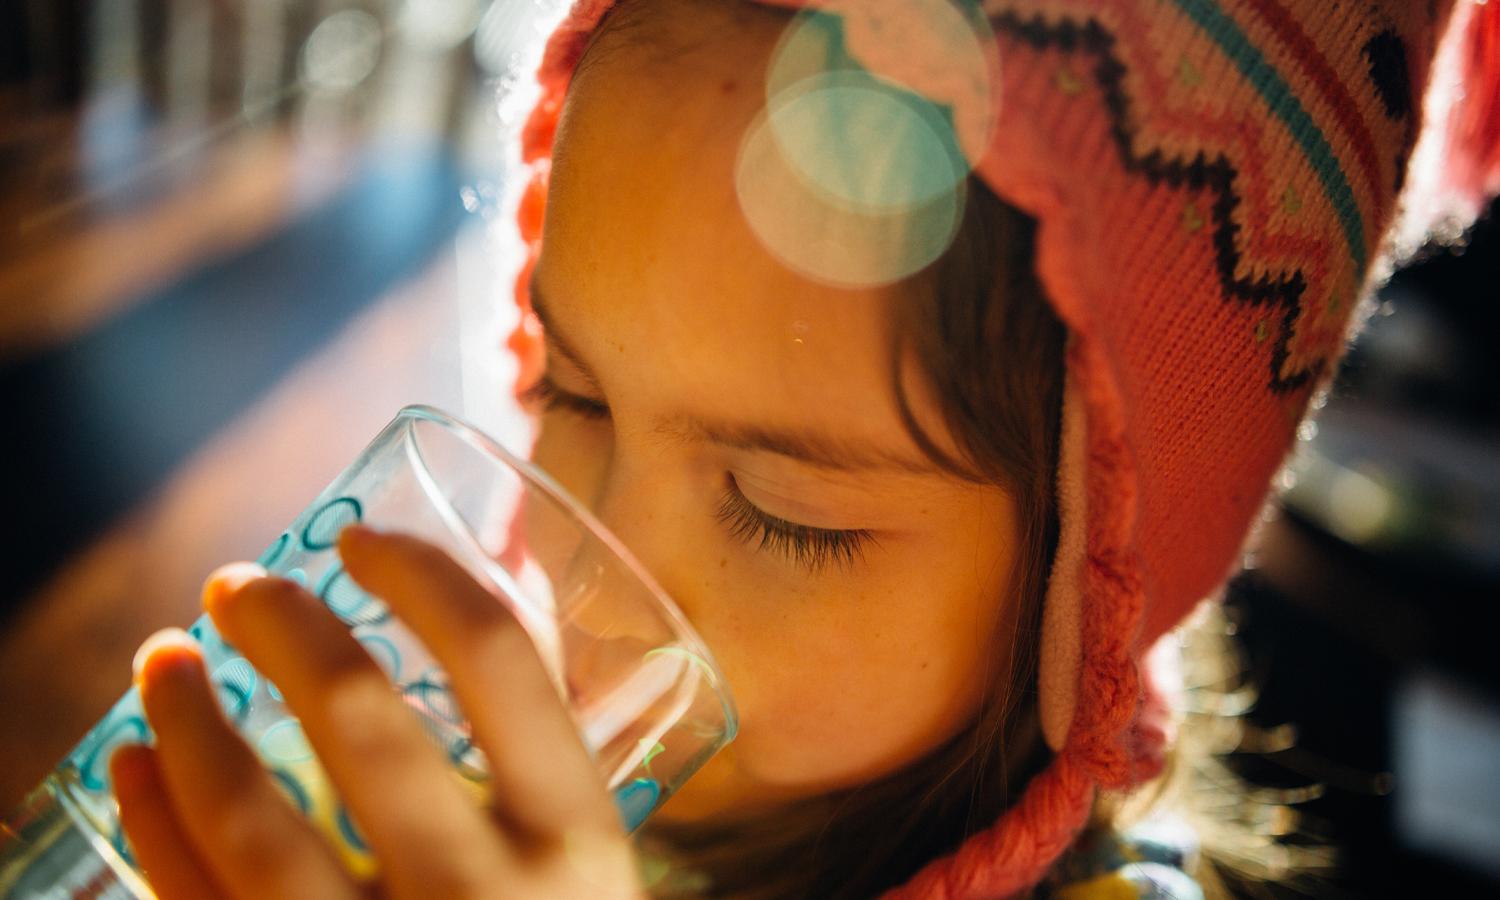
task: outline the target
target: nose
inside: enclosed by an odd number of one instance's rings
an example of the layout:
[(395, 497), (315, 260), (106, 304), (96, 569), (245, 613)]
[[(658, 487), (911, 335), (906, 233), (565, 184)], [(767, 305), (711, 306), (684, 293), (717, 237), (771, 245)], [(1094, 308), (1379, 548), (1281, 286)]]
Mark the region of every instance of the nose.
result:
[(691, 556), (681, 552), (684, 535), (670, 510), (671, 490), (662, 477), (665, 470), (653, 469), (644, 461), (627, 459), (617, 455), (600, 480), (589, 505), (595, 516), (608, 531), (674, 600), (682, 601), (672, 590), (681, 577), (673, 569)]
[[(604, 651), (627, 654), (639, 661), (642, 650), (676, 643), (675, 625), (628, 564), (624, 564), (600, 542), (586, 541), (573, 552), (558, 582), (558, 611), (565, 642), (573, 642), (577, 666), (593, 665)], [(673, 591), (673, 586), (686, 580), (685, 566), (692, 557), (681, 552), (683, 535), (674, 526), (667, 510), (671, 501), (658, 472), (613, 464), (606, 469), (589, 499), (580, 498), (633, 562), (685, 613), (689, 613), (683, 597)]]

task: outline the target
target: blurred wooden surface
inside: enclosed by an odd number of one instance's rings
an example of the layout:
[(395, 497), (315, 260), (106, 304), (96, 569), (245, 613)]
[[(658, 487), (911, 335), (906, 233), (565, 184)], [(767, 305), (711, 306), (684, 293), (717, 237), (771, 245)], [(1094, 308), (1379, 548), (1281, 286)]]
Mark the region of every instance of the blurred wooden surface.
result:
[(146, 296), (184, 270), (253, 242), (302, 211), (321, 203), (347, 182), (353, 169), (351, 148), (328, 148), (322, 166), (308, 166), (289, 135), (280, 130), (257, 133), (212, 150), (195, 163), (195, 176), (172, 186), (161, 197), (120, 210), (79, 210), (87, 202), (80, 197), (56, 198), (46, 206), (33, 206), (34, 193), (23, 190), (0, 196), (0, 218), (17, 224), (14, 239), (0, 250), (0, 359), (66, 341)]
[(0, 809), (8, 809), (54, 765), (129, 685), (131, 657), (142, 639), (161, 626), (189, 624), (199, 613), (199, 590), (205, 577), (222, 562), (255, 558), (282, 529), (366, 444), (403, 404), (418, 401), (460, 410), (456, 265), (452, 252), (439, 255), (422, 275), (392, 291), (360, 316), (330, 345), (291, 374), (183, 465), (162, 487), (50, 580), (0, 635), (0, 801)]

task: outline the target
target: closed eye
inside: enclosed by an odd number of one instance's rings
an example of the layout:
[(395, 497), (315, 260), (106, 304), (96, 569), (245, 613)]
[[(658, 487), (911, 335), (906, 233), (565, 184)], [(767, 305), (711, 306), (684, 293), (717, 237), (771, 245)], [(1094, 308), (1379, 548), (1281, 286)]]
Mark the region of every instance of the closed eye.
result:
[(571, 393), (559, 388), (545, 372), (534, 384), (519, 395), (519, 401), (527, 407), (540, 406), (545, 410), (562, 410), (575, 413), (589, 419), (607, 419), (612, 416), (609, 407), (603, 403)]
[(728, 487), (720, 502), (715, 518), (727, 526), (735, 538), (760, 550), (773, 552), (793, 561), (811, 574), (816, 574), (830, 563), (847, 570), (861, 559), (868, 545), (878, 543), (870, 531), (862, 529), (843, 530), (818, 528), (797, 523), (766, 513), (748, 500), (730, 474)]

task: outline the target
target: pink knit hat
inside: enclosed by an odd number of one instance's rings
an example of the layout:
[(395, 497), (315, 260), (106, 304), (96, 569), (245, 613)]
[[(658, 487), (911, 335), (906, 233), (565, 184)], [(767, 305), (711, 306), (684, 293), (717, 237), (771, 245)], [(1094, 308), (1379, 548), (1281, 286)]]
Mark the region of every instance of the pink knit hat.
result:
[[(1097, 788), (1129, 789), (1159, 773), (1170, 736), (1166, 702), (1144, 659), (1152, 646), (1229, 576), (1303, 415), (1336, 368), (1397, 211), (1409, 167), (1424, 197), (1472, 214), (1500, 174), (1493, 83), (1480, 83), (1448, 118), (1458, 127), (1423, 138), (1428, 167), (1408, 166), (1418, 137), (1440, 37), (1454, 25), (1440, 69), (1448, 83), (1479, 66), (1493, 79), (1500, 38), (1500, 15), (1462, 0), (1374, 0), (1356, 5), (1308, 0), (986, 0), (978, 27), (980, 68), (957, 69), (924, 12), (936, 3), (973, 11), (974, 4), (935, 0), (761, 0), (772, 5), (815, 8), (841, 16), (845, 49), (867, 70), (951, 110), (956, 142), (991, 190), (1039, 221), (1036, 269), (1069, 333), (1058, 490), (1061, 533), (1044, 607), (1040, 683), (1043, 732), (1057, 756), (995, 825), (928, 866), (892, 897), (1001, 898), (1036, 884), (1083, 827)], [(532, 173), (517, 214), (529, 255), (515, 285), (517, 301), (528, 311), (527, 285), (540, 245), (552, 140), (571, 73), (610, 0), (578, 0), (547, 44), (538, 77), (542, 94), (524, 129), (522, 157)], [(510, 341), (526, 384), (542, 364), (535, 317), (526, 314)], [(1431, 160), (1448, 160), (1445, 179)]]

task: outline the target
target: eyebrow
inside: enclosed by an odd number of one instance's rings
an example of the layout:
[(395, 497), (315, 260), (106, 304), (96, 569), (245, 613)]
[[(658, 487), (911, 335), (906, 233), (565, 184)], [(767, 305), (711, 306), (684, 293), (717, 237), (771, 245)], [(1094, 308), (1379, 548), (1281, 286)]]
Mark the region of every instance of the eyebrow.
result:
[[(707, 442), (739, 450), (769, 452), (827, 470), (851, 472), (897, 472), (916, 475), (952, 477), (926, 457), (909, 456), (891, 451), (874, 443), (815, 431), (778, 428), (709, 418), (691, 414), (679, 414), (656, 421), (653, 431), (662, 436), (684, 442)], [(531, 307), (544, 329), (548, 343), (577, 368), (590, 387), (602, 393), (597, 379), (576, 348), (557, 328), (546, 297), (539, 289), (535, 270), (529, 284)]]

